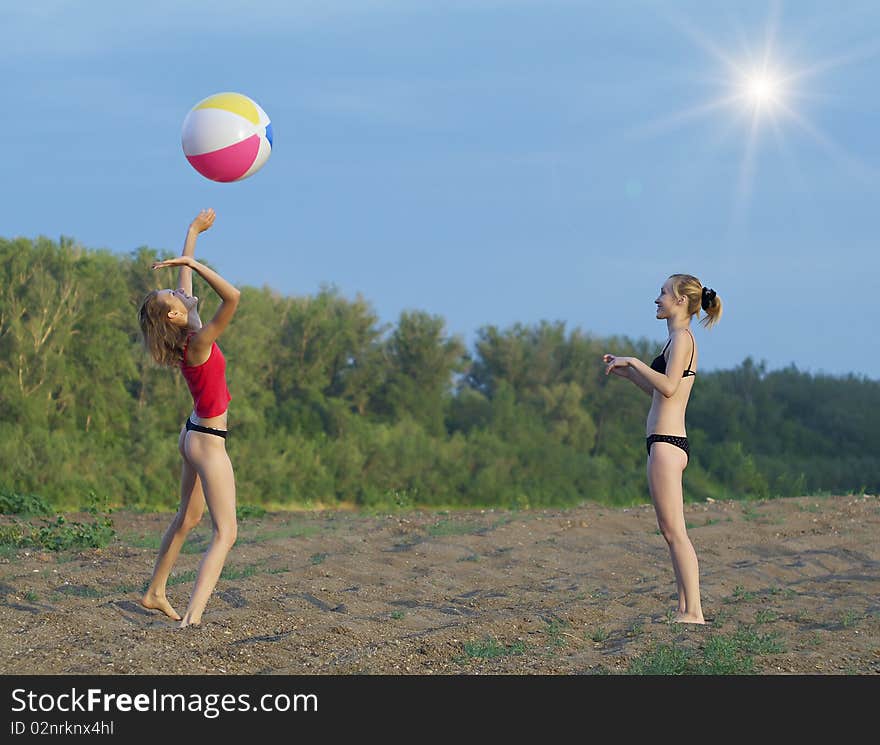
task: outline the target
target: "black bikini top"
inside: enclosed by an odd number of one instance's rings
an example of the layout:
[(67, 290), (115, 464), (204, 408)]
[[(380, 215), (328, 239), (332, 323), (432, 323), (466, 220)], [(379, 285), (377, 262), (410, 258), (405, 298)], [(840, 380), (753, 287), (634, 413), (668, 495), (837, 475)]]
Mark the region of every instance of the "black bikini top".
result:
[[(671, 342), (671, 338), (670, 338), (659, 355), (652, 360), (650, 368), (664, 375), (666, 371), (666, 359), (664, 355), (665, 352)], [(683, 377), (695, 376), (696, 372), (690, 369), (693, 359), (694, 350), (692, 349), (691, 358), (686, 369), (683, 372), (682, 378)], [(689, 329), (685, 329), (690, 333), (691, 333)]]

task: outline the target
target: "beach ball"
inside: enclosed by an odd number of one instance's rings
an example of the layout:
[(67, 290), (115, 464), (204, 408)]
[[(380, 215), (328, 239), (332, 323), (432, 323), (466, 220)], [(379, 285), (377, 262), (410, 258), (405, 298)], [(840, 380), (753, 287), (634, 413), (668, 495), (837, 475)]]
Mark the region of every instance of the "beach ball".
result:
[(209, 96), (196, 104), (187, 115), (182, 126), (182, 145), (185, 156), (194, 169), (203, 176), (216, 182), (228, 182), (239, 181), (252, 175), (262, 168), (271, 154), (273, 138), (271, 121), (261, 107), (249, 97), (236, 92), (225, 92)]

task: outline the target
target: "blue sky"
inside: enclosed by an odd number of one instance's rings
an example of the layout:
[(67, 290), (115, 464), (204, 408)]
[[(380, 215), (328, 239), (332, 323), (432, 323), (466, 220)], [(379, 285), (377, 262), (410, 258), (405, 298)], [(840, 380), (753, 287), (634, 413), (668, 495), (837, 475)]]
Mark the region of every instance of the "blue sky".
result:
[[(219, 214), (214, 228), (200, 239), (199, 254), (233, 282), (304, 296), (332, 283), (348, 298), (361, 293), (387, 323), (409, 308), (437, 314), (470, 345), (479, 326), (558, 321), (597, 334), (665, 339), (665, 324), (654, 319), (653, 299), (672, 272), (694, 273), (725, 300), (725, 316), (715, 330), (698, 332), (703, 370), (733, 367), (749, 355), (775, 369), (794, 363), (804, 371), (880, 377), (877, 333), (880, 268), (875, 215), (880, 194), (880, 4), (856, 0), (767, 2), (528, 0), (333, 0), (325, 2), (79, 2), (35, 0), (0, 5), (0, 120), (5, 144), (0, 187), (0, 236), (70, 236), (86, 246), (127, 253), (142, 245), (179, 251), (186, 225), (201, 207), (213, 206)], [(196, 101), (222, 90), (252, 96), (272, 118), (276, 148), (263, 170), (243, 182), (223, 185), (205, 180), (187, 164), (179, 144), (182, 121)], [(755, 117), (752, 100), (728, 101), (737, 75), (767, 51), (788, 82), (779, 95), (787, 109), (763, 107)]]

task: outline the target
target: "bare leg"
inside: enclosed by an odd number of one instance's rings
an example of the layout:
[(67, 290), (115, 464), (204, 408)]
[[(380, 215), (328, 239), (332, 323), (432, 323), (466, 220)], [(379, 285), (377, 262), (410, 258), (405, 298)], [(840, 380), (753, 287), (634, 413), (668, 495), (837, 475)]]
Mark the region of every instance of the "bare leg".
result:
[[(686, 602), (684, 588), (678, 564), (673, 554), (672, 559), (673, 568), (676, 582), (678, 598), (678, 613), (683, 615), (686, 611)], [(651, 462), (649, 457), (647, 463), (649, 490), (651, 483), (651, 473), (650, 475)]]
[(200, 624), (203, 612), (220, 576), (228, 553), (234, 544), (237, 536), (235, 481), (232, 465), (225, 449), (225, 441), (213, 435), (196, 432), (188, 432), (185, 444), (187, 456), (196, 466), (204, 491), (204, 495), (213, 523), (213, 533), (212, 540), (200, 564), (193, 593), (181, 623), (181, 627)]
[(676, 622), (703, 624), (704, 620), (701, 607), (699, 583), (699, 569), (696, 553), (687, 534), (683, 509), (682, 474), (687, 464), (687, 455), (679, 448), (669, 443), (657, 442), (652, 445), (648, 466), (649, 487), (660, 529), (669, 547), (679, 593), (679, 611), (675, 618)]
[(181, 500), (179, 509), (165, 533), (162, 540), (150, 583), (140, 602), (144, 607), (159, 610), (175, 620), (180, 620), (181, 616), (170, 604), (166, 596), (166, 582), (188, 534), (200, 521), (205, 509), (205, 500), (200, 479), (193, 465), (187, 460), (182, 448), (185, 431), (181, 435), (179, 446), (183, 460), (181, 479)]

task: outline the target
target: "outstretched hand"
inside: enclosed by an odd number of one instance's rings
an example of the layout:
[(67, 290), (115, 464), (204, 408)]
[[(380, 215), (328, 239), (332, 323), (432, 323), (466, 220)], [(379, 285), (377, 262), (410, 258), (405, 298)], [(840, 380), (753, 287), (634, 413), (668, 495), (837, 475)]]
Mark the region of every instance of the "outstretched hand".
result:
[(172, 258), (155, 262), (152, 265), (152, 269), (175, 266), (191, 266), (193, 261), (192, 257), (188, 256), (178, 256)]
[(609, 354), (605, 354), (603, 357), (603, 361), (606, 365), (605, 375), (612, 373), (621, 376), (626, 376), (626, 368), (629, 367), (629, 358), (625, 357), (619, 357)]
[(199, 233), (206, 231), (213, 225), (216, 215), (214, 208), (202, 209), (189, 226)]

